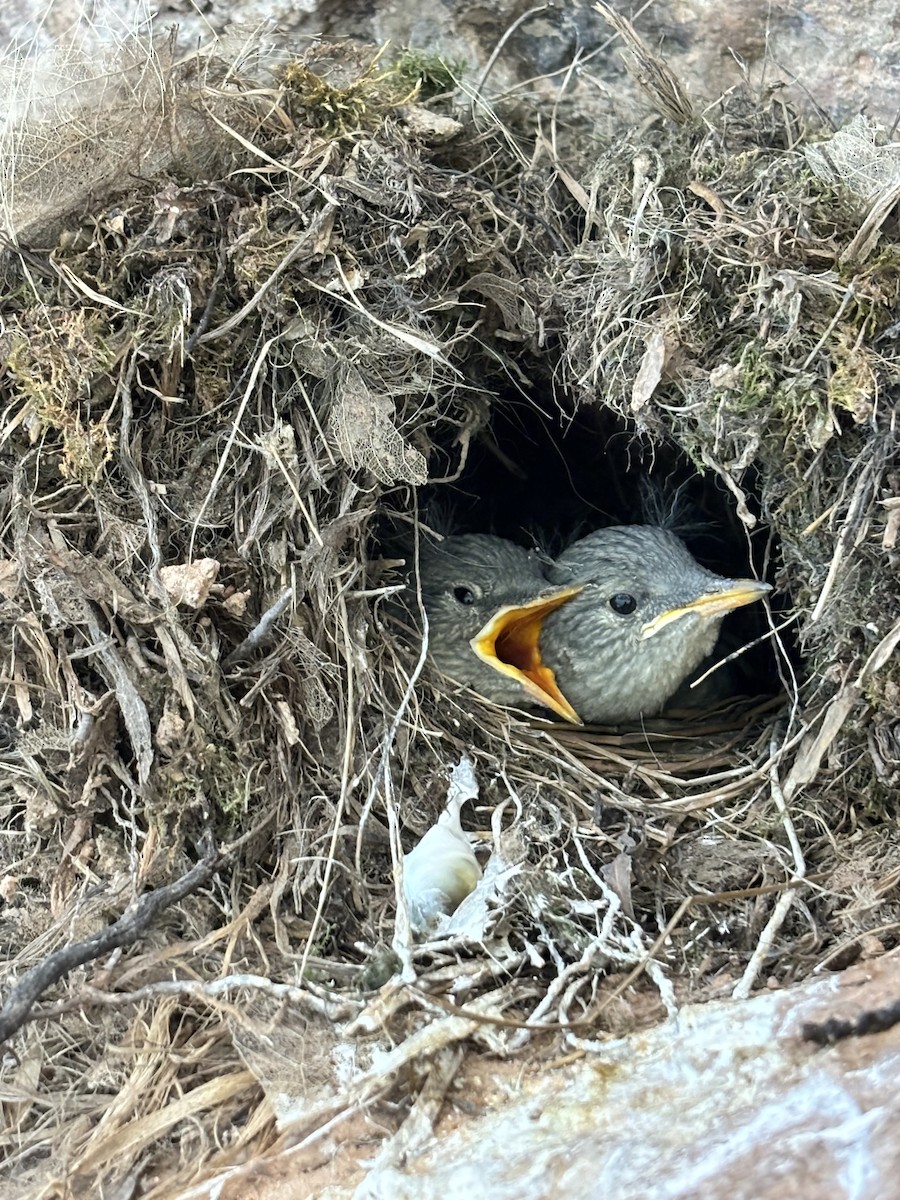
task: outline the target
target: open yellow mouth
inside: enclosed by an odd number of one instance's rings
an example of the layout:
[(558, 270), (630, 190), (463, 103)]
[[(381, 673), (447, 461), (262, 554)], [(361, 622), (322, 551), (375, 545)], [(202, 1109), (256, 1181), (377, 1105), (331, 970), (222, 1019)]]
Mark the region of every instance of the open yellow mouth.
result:
[(558, 687), (553, 670), (543, 663), (540, 651), (540, 634), (543, 623), (547, 616), (581, 592), (582, 588), (577, 585), (519, 606), (503, 606), (469, 643), (478, 657), (498, 671), (518, 681), (531, 697), (574, 725), (583, 723)]
[(703, 617), (711, 617), (725, 614), (737, 608), (754, 602), (770, 591), (772, 586), (767, 583), (753, 580), (739, 580), (729, 590), (705, 594), (688, 604), (665, 611), (643, 626), (640, 635), (643, 640), (653, 636), (670, 623), (689, 613), (695, 613)]

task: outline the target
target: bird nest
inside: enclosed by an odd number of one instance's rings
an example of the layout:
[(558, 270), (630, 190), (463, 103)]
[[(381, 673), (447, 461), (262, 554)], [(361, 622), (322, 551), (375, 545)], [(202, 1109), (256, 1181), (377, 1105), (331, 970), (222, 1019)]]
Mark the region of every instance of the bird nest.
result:
[[(578, 1048), (672, 1011), (680, 1001), (780, 985), (896, 943), (900, 846), (890, 808), (900, 776), (898, 353), (897, 149), (863, 121), (837, 134), (803, 125), (783, 94), (734, 93), (700, 112), (661, 63), (621, 25), (654, 114), (610, 143), (599, 140), (578, 91), (547, 113), (521, 102), (494, 109), (444, 61), (327, 46), (236, 61), (225, 46), (184, 59), (135, 44), (101, 67), (76, 56), (57, 60), (60, 88), (26, 89), (5, 135), (2, 373), (3, 838), (4, 1156), (22, 1196), (57, 1178), (54, 1194), (75, 1195), (129, 1179), (154, 1198), (263, 1154), (300, 1153), (366, 1106), (390, 1132), (384, 1162), (413, 1148), (453, 1080), (461, 1046), (510, 1057), (550, 1035)], [(493, 707), (436, 675), (390, 609), (402, 580), (396, 534), (429, 522), (445, 500), (455, 523), (520, 537), (641, 518), (650, 491), (698, 515), (713, 567), (755, 563), (776, 589), (750, 655), (754, 696), (621, 730), (577, 730)], [(478, 788), (462, 819), (497, 867), (481, 907), (421, 940), (409, 935), (394, 867), (443, 812), (452, 768)]]

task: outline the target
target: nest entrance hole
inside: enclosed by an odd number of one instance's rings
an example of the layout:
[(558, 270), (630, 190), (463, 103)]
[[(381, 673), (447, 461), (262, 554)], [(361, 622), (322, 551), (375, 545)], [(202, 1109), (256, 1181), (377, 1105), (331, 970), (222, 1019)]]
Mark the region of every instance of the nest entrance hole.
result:
[[(632, 523), (662, 524), (676, 531), (702, 565), (724, 576), (743, 577), (752, 573), (773, 583), (778, 553), (777, 535), (761, 521), (750, 531), (737, 515), (734, 497), (714, 471), (701, 472), (674, 442), (651, 438), (613, 411), (601, 405), (574, 407), (561, 399), (517, 394), (493, 402), (490, 419), (474, 438), (461, 474), (453, 482), (429, 484), (420, 491), (420, 508), (441, 532), (490, 532), (526, 545), (537, 545), (552, 555), (595, 528)], [(782, 690), (781, 671), (763, 606), (754, 604), (728, 615), (723, 630), (723, 644), (730, 648), (758, 643), (741, 656), (740, 671), (747, 694), (773, 696)], [(761, 479), (749, 471), (740, 482), (752, 511), (760, 512)], [(447, 457), (438, 454), (431, 474), (439, 479), (459, 452), (447, 446)], [(795, 671), (801, 667), (796, 644), (787, 644)], [(774, 597), (775, 614), (789, 605), (789, 597)]]

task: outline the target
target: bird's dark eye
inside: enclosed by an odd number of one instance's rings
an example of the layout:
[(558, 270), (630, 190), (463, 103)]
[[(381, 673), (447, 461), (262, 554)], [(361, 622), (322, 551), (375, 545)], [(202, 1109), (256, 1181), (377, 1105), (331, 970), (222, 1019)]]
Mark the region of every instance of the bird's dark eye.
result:
[(637, 606), (637, 600), (633, 595), (625, 593), (615, 593), (609, 600), (610, 607), (619, 615), (628, 615), (634, 612)]
[(462, 605), (470, 606), (474, 604), (476, 599), (475, 595), (471, 589), (463, 586), (454, 588), (453, 593), (454, 598)]

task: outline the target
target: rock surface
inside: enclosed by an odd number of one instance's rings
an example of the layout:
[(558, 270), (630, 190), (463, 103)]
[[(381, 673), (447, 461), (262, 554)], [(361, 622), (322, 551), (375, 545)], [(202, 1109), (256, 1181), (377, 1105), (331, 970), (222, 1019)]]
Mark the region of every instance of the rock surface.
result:
[(826, 1019), (833, 1007), (879, 1007), (900, 995), (900, 958), (867, 970), (746, 1001), (686, 1007), (676, 1020), (598, 1048), (572, 1069), (535, 1078), (504, 1111), (488, 1113), (441, 1141), (414, 1163), (382, 1171), (356, 1192), (356, 1196), (400, 1200), (466, 1200), (475, 1194), (490, 1200), (567, 1196), (624, 1200), (740, 1200), (899, 1195), (900, 1148), (895, 1137), (900, 1101), (883, 1083), (900, 1069), (900, 1029), (819, 1049), (797, 1037), (804, 1022)]
[[(184, 49), (238, 26), (272, 29), (275, 33), (355, 39), (415, 46), (468, 63), (468, 80), (477, 82), (486, 63), (503, 42), (484, 89), (488, 96), (513, 88), (549, 93), (580, 80), (581, 105), (591, 104), (604, 113), (636, 95), (622, 63), (618, 40), (591, 3), (546, 4), (520, 23), (522, 7), (507, 0), (479, 3), (468, 0), (422, 0), (417, 5), (356, 0), (173, 0), (137, 8), (132, 0), (108, 0), (84, 6), (79, 0), (11, 0), (0, 11), (0, 43), (15, 39), (42, 47), (86, 36), (78, 14), (89, 9), (88, 39), (102, 38), (139, 24), (159, 31), (177, 24)], [(724, 5), (718, 0), (661, 0), (643, 7), (614, 0), (613, 8), (625, 14), (640, 11), (634, 23), (650, 47), (659, 49), (696, 99), (711, 101), (739, 82), (745, 70), (756, 85), (795, 84), (793, 95), (839, 119), (864, 109), (890, 127), (900, 107), (900, 20), (896, 5), (885, 0), (805, 0), (752, 0), (740, 5)]]
[(190, 1195), (239, 1200), (251, 1183), (259, 1200), (467, 1200), (548, 1200), (566, 1195), (586, 1200), (806, 1200), (885, 1200), (900, 1195), (900, 1144), (895, 1137), (900, 1108), (895, 1082), (900, 1065), (900, 1026), (822, 1047), (801, 1037), (804, 1023), (856, 1019), (861, 1013), (896, 1005), (900, 996), (900, 954), (895, 953), (836, 975), (742, 1000), (685, 1006), (674, 1020), (610, 1042), (581, 1043), (585, 1054), (577, 1062), (559, 1065), (482, 1060), (451, 1092), (423, 1154), (404, 1156), (404, 1129), (390, 1143), (380, 1142), (377, 1119), (337, 1131), (308, 1150), (301, 1145), (191, 1191)]

